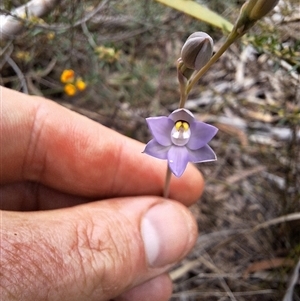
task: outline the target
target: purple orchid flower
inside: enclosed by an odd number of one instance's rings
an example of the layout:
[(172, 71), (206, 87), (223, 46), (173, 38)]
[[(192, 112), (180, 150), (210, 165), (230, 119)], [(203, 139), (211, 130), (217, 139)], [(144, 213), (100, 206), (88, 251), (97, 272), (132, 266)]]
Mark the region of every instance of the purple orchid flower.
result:
[(188, 162), (199, 163), (201, 162), (216, 161), (216, 155), (212, 149), (207, 144), (216, 134), (218, 130), (216, 127), (202, 122), (196, 121), (192, 113), (186, 109), (177, 109), (171, 113), (168, 117), (164, 116), (146, 118), (148, 126), (151, 131), (154, 138), (148, 142), (145, 148), (144, 153), (160, 159), (168, 160), (169, 167), (175, 176), (180, 177), (186, 168)]

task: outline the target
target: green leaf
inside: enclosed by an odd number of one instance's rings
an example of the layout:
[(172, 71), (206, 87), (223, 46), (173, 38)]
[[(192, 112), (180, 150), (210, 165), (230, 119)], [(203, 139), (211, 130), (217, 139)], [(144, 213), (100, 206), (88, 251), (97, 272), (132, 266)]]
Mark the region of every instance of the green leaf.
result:
[(203, 21), (207, 23), (227, 31), (231, 31), (233, 27), (233, 24), (232, 24), (221, 16), (216, 13), (212, 11), (206, 7), (191, 0), (156, 0), (156, 1), (173, 8), (184, 13)]

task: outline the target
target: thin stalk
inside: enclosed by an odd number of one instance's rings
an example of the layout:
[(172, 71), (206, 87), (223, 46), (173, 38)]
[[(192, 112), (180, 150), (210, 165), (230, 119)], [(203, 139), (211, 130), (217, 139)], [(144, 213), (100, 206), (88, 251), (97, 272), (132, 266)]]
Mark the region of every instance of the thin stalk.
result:
[(170, 185), (171, 176), (172, 174), (170, 169), (168, 165), (166, 175), (164, 188), (163, 195), (164, 198), (168, 198), (169, 195)]
[(187, 98), (186, 89), (186, 79), (185, 79), (183, 74), (186, 68), (183, 64), (182, 62), (178, 62), (177, 67), (177, 75), (179, 83), (180, 91), (180, 97), (179, 108), (183, 108), (185, 104)]
[(183, 87), (180, 92), (181, 92), (180, 95), (179, 109), (180, 108), (184, 108), (186, 100), (187, 100), (187, 94), (185, 92), (185, 87)]
[(227, 38), (225, 42), (222, 46), (211, 58), (206, 65), (195, 74), (190, 80), (187, 85), (185, 93), (187, 95), (189, 94), (192, 88), (204, 74), (220, 57), (239, 36), (240, 35), (236, 32), (232, 32)]

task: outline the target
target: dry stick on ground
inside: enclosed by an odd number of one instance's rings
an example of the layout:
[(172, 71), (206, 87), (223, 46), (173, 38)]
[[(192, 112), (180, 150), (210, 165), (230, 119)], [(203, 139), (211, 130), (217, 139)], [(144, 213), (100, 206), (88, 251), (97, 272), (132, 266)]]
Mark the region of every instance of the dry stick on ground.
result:
[(300, 265), (300, 261), (299, 259), (298, 263), (295, 268), (293, 274), (291, 278), (290, 283), (287, 290), (285, 295), (283, 299), (283, 301), (292, 301), (293, 299), (293, 294), (295, 286), (297, 283), (299, 279)]
[(11, 57), (10, 58), (7, 54), (5, 57), (5, 58), (8, 64), (10, 65), (17, 75), (19, 79), (22, 86), (23, 91), (25, 94), (29, 94), (28, 88), (27, 85), (24, 74), (23, 74), (21, 70)]
[[(300, 220), (300, 212), (296, 212), (298, 213), (294, 213), (275, 218), (271, 220), (264, 222), (250, 229), (242, 230), (237, 230), (238, 233), (231, 235), (233, 233), (229, 232), (226, 234), (231, 236), (218, 244), (211, 246), (211, 249), (219, 249), (242, 235), (244, 236), (255, 232), (262, 229), (270, 227), (270, 226), (286, 222), (288, 222), (296, 220)], [(200, 265), (202, 261), (198, 259), (194, 259), (196, 260), (186, 262), (185, 264), (177, 269), (172, 271), (170, 275), (173, 281), (181, 277), (189, 271)]]
[(40, 17), (48, 13), (56, 7), (58, 0), (32, 0), (25, 4), (19, 7), (11, 12), (11, 14), (5, 15), (0, 15), (0, 33), (1, 37), (8, 37), (13, 36), (19, 33), (23, 28), (25, 18)]
[(93, 9), (89, 12), (84, 15), (81, 19), (77, 21), (73, 24), (69, 25), (56, 24), (50, 25), (40, 25), (41, 28), (44, 28), (48, 30), (55, 31), (65, 31), (70, 29), (81, 25), (85, 23), (91, 19), (102, 10), (109, 1), (107, 0), (103, 0)]
[[(52, 11), (56, 6), (58, 0), (32, 0), (27, 3), (19, 7), (6, 15), (2, 14), (0, 17), (0, 34), (3, 38), (7, 37), (11, 37), (19, 33), (23, 29), (25, 21), (29, 20), (33, 17), (41, 17)], [(64, 25), (36, 25), (49, 30), (67, 30), (73, 27), (78, 26), (86, 22), (90, 19), (94, 17), (97, 13), (101, 11), (109, 0), (99, 2), (101, 3), (98, 6), (90, 12), (85, 15), (82, 19), (78, 21), (74, 24), (66, 26)]]

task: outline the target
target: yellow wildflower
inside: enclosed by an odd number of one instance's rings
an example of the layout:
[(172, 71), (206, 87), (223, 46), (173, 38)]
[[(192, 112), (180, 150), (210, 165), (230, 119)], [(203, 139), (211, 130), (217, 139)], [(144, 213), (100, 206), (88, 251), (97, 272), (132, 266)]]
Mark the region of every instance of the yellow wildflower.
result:
[(16, 53), (16, 57), (22, 61), (27, 62), (29, 62), (31, 58), (30, 52), (26, 51), (19, 51), (17, 52)]
[(102, 46), (100, 46), (95, 49), (95, 50), (98, 55), (99, 59), (103, 60), (107, 62), (112, 63), (115, 61), (119, 60), (120, 52), (121, 51), (116, 51), (114, 48)]
[(80, 78), (79, 77), (76, 81), (76, 88), (80, 91), (84, 91), (86, 88), (87, 84)]
[(60, 80), (63, 83), (70, 83), (74, 81), (75, 73), (72, 69), (67, 69), (63, 70), (63, 71), (61, 75)]
[(45, 21), (42, 19), (36, 16), (32, 15), (33, 16), (28, 16), (29, 18), (29, 20), (32, 25), (39, 24), (45, 24)]
[(73, 96), (75, 95), (77, 91), (76, 86), (70, 83), (67, 83), (64, 87), (64, 92), (69, 96)]
[(51, 31), (52, 32), (48, 32), (46, 36), (48, 40), (53, 40), (55, 37), (55, 32)]

